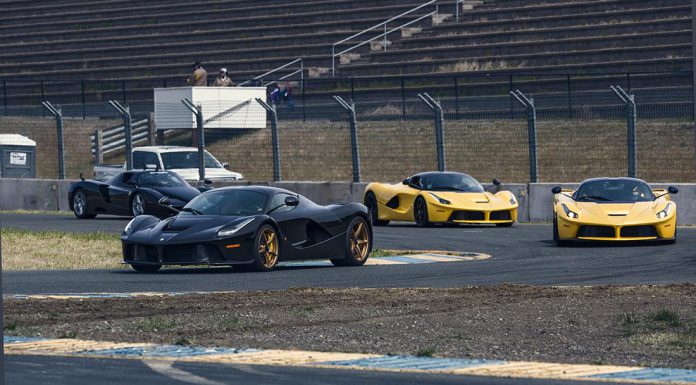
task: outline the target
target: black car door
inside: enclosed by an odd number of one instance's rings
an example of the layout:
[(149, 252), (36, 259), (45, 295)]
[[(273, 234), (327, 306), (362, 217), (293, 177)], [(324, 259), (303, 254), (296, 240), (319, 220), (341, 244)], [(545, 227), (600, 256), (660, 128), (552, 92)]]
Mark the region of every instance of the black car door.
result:
[(293, 207), (289, 206), (282, 206), (286, 197), (291, 195), (284, 193), (278, 193), (271, 199), (270, 208), (281, 206), (272, 212), (270, 216), (276, 220), (288, 242), (294, 245), (298, 248), (305, 248), (326, 240), (341, 233), (343, 226), (338, 218), (329, 210), (323, 206), (318, 205), (303, 196), (299, 196), (299, 204)]
[(108, 193), (111, 204), (111, 210), (114, 214), (125, 215), (131, 215), (130, 204), (130, 199), (131, 193), (135, 188), (137, 175), (131, 172), (124, 172), (118, 180), (108, 186)]

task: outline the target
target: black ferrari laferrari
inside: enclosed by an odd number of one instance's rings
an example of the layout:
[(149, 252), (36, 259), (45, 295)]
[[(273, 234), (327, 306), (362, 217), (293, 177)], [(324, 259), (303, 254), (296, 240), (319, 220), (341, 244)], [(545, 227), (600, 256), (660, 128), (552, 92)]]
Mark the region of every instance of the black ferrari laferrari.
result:
[(192, 199), (200, 194), (199, 189), (192, 187), (176, 173), (168, 171), (140, 170), (133, 170), (118, 174), (106, 182), (102, 182), (94, 180), (84, 180), (71, 184), (69, 191), (69, 207), (79, 219), (93, 218), (100, 214), (134, 216), (148, 214), (164, 218), (173, 214), (170, 210), (158, 204), (159, 199), (167, 197), (174, 208), (181, 209)]
[[(367, 209), (364, 205), (357, 203), (324, 206), (318, 205), (305, 197), (284, 189), (256, 186), (221, 188), (205, 192), (193, 199), (174, 216), (163, 220), (147, 215), (136, 216), (126, 227), (121, 236), (124, 262), (140, 272), (156, 272), (163, 265), (245, 265), (258, 271), (272, 270), (279, 261), (307, 259), (330, 259), (334, 265), (345, 266), (363, 265), (371, 252), (372, 242), (372, 230)], [(166, 198), (160, 201), (161, 206), (170, 203)]]

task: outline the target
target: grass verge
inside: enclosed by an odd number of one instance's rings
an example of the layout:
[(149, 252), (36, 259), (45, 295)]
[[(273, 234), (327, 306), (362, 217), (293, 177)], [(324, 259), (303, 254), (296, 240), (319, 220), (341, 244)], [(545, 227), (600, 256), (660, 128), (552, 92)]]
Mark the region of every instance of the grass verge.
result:
[(53, 231), (42, 231), (38, 232), (18, 229), (4, 228), (2, 232), (3, 267), (6, 270), (68, 269), (82, 269), (119, 268), (121, 260), (121, 244), (117, 235), (102, 233), (76, 233)]
[[(92, 233), (77, 233), (54, 231), (32, 231), (20, 229), (7, 228), (2, 230), (3, 267), (6, 270), (41, 270), (64, 269), (104, 269), (121, 268), (122, 255), (121, 244), (118, 235), (98, 232)], [(391, 250), (384, 250), (374, 249), (370, 256), (374, 258), (402, 255), (419, 254), (421, 251)]]

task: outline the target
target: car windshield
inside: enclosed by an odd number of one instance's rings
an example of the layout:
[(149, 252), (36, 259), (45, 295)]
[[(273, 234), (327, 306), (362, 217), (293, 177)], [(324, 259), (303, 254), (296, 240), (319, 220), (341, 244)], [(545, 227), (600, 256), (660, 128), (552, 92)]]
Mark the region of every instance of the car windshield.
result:
[(575, 194), (575, 201), (602, 202), (642, 202), (654, 200), (654, 195), (649, 186), (645, 183), (640, 181), (626, 180), (604, 180), (600, 181), (595, 181), (584, 183), (579, 187)]
[(437, 191), (475, 192), (479, 193), (484, 191), (482, 185), (475, 179), (469, 175), (454, 173), (440, 173), (425, 175), (420, 177), (420, 185), (424, 190)]
[[(173, 169), (181, 169), (198, 168), (198, 151), (179, 151), (177, 152), (165, 152), (161, 154), (164, 168), (168, 170)], [(224, 168), (213, 156), (206, 152), (204, 154), (205, 167), (208, 168)]]
[(145, 187), (178, 187), (187, 185), (187, 183), (179, 176), (175, 173), (171, 172), (144, 172), (139, 175), (138, 185)]
[(207, 192), (198, 196), (189, 202), (182, 210), (182, 214), (187, 215), (212, 215), (235, 216), (242, 216), (262, 214), (266, 205), (267, 196), (263, 193), (255, 191), (232, 189), (234, 190), (215, 190)]

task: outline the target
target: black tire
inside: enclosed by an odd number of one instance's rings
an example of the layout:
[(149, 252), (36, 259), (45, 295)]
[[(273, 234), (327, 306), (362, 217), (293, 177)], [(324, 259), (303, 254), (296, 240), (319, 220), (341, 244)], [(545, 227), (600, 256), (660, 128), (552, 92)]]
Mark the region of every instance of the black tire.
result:
[(247, 266), (251, 271), (264, 272), (273, 270), (276, 266), (279, 260), (280, 252), (280, 243), (277, 231), (273, 226), (267, 224), (261, 226), (258, 230), (255, 238), (254, 261)]
[(390, 221), (386, 220), (378, 220), (378, 204), (375, 196), (372, 192), (366, 193), (364, 205), (368, 208), (370, 214), (370, 218), (373, 226), (384, 226), (388, 225)]
[(558, 229), (558, 225), (556, 216), (554, 214), (553, 225), (553, 239), (554, 241), (558, 247), (565, 247), (570, 245), (572, 241), (565, 240), (561, 240), (559, 236)]
[(362, 217), (356, 217), (351, 222), (346, 233), (345, 242), (344, 259), (330, 259), (335, 266), (363, 266), (367, 260), (372, 249), (372, 236), (366, 219)]
[(499, 223), (495, 225), (498, 227), (512, 227), (514, 223), (512, 222), (508, 223)]
[(419, 227), (429, 227), (433, 224), (429, 220), (428, 213), (427, 204), (423, 198), (419, 196), (416, 200), (414, 204), (414, 219), (416, 223)]
[(136, 271), (140, 273), (147, 273), (149, 274), (154, 273), (161, 269), (162, 265), (138, 264), (131, 264), (131, 267)]
[(73, 193), (72, 200), (73, 212), (77, 218), (82, 219), (92, 219), (96, 217), (96, 214), (88, 214), (88, 201), (86, 196), (83, 190), (79, 189)]
[(135, 193), (132, 197), (130, 202), (131, 214), (135, 217), (145, 214), (146, 206), (145, 199), (143, 195), (139, 193)]

